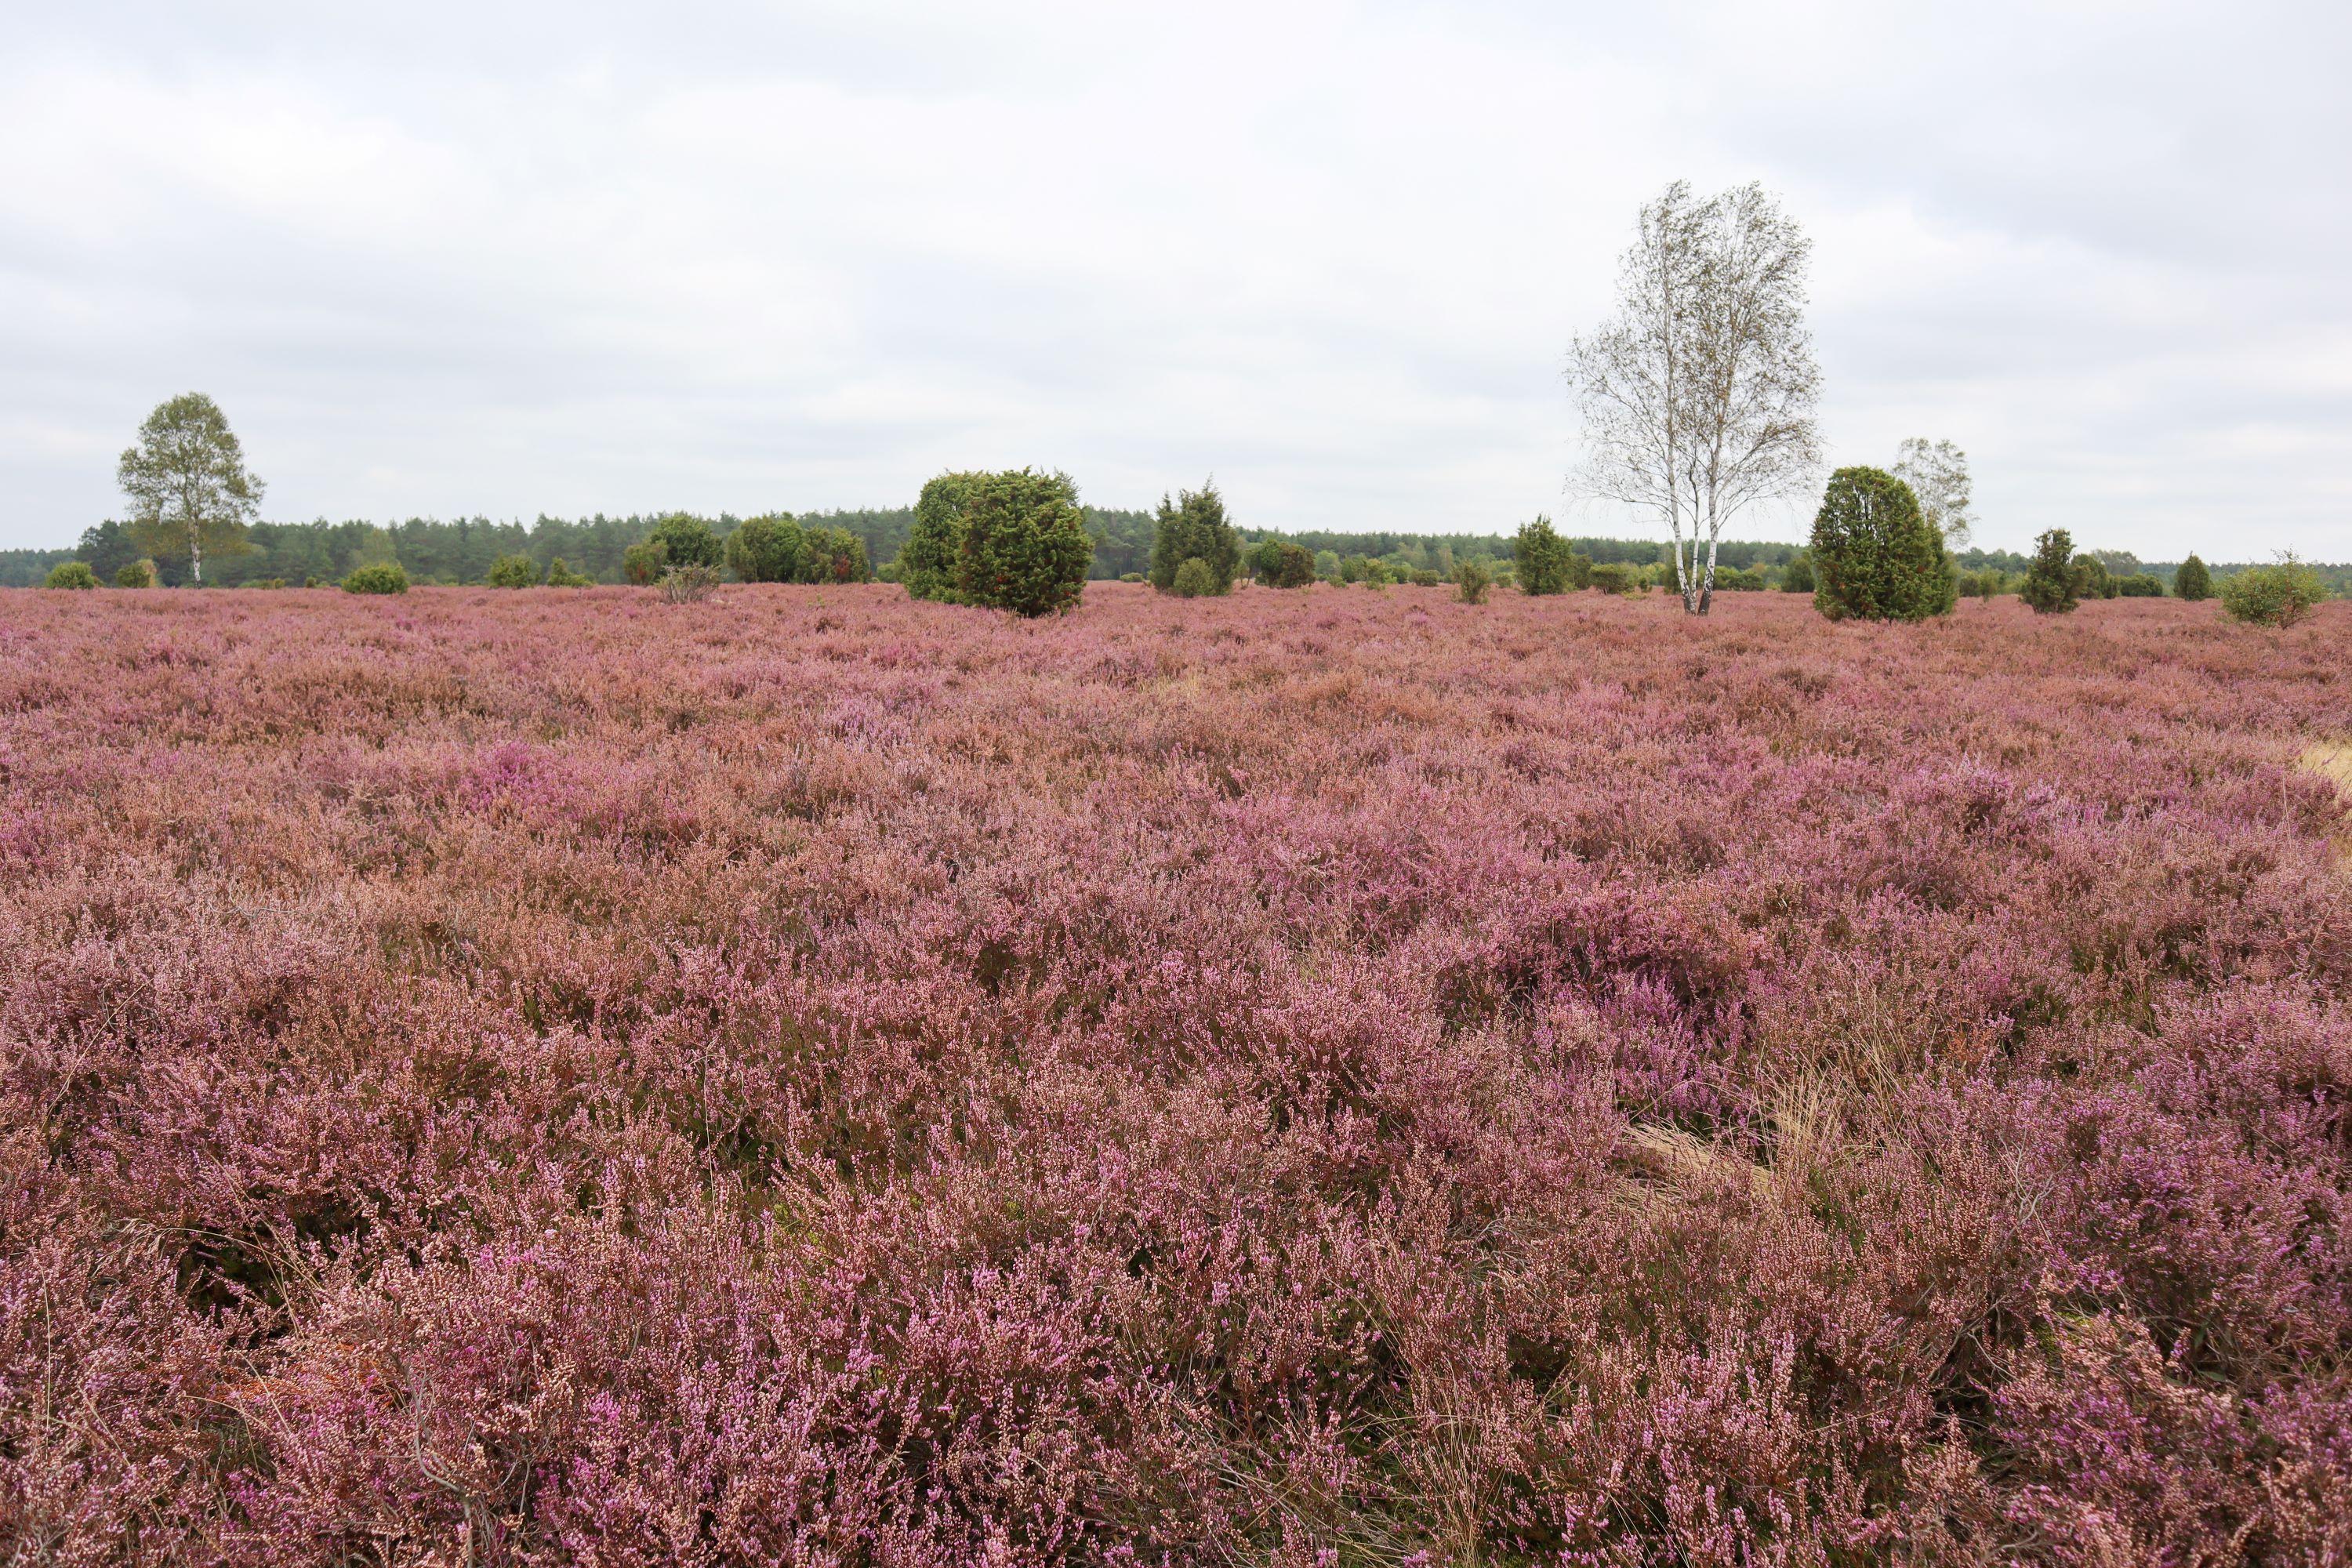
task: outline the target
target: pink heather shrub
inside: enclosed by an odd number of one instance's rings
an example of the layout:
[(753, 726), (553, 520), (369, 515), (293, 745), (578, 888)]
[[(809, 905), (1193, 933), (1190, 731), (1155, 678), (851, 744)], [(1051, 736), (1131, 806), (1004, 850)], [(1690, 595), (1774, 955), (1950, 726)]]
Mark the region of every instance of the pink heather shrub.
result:
[(1250, 592), (1188, 602), (1099, 583), (1070, 616), (1021, 623), (863, 587), (740, 586), (699, 605), (584, 594), (8, 595), (0, 642), (0, 1562), (71, 1564), (2347, 1564), (2352, 1546), (2352, 817), (2300, 753), (2352, 730), (2352, 625), (2336, 606), (2256, 637), (2172, 600), (2112, 600), (2046, 621), (2001, 600), (1921, 626), (1832, 626), (1785, 595), (1734, 595), (1702, 623), (1624, 597)]

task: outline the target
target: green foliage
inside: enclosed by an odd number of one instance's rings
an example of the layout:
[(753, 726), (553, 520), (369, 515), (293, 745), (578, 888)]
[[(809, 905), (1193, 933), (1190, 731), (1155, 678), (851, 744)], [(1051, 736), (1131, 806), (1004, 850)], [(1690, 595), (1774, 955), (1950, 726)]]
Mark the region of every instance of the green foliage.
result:
[(1325, 549), (1317, 552), (1313, 558), (1316, 574), (1318, 579), (1328, 582), (1336, 583), (1342, 581), (1341, 574), (1342, 570), (1341, 558), (1335, 551)]
[(722, 545), (709, 523), (700, 518), (683, 512), (673, 512), (657, 521), (646, 536), (647, 541), (662, 546), (667, 563), (673, 567), (686, 566), (719, 567), (722, 558)]
[(1037, 473), (1025, 468), (978, 476), (964, 490), (969, 505), (960, 525), (961, 543), (953, 595), (956, 601), (1034, 616), (1067, 610), (1079, 602), (1092, 553), (1072, 482), (1066, 475)]
[(748, 518), (727, 537), (724, 549), (726, 565), (742, 581), (751, 583), (789, 583), (800, 581), (809, 565), (806, 535), (800, 523), (786, 512)]
[(1433, 587), (1440, 585), (1443, 580), (1436, 571), (1429, 569), (1416, 569), (1410, 574), (1410, 580), (1412, 585), (1422, 587)]
[(85, 590), (97, 588), (98, 579), (87, 562), (70, 560), (60, 563), (51, 570), (46, 580), (45, 586), (51, 589)]
[(246, 468), (240, 445), (217, 405), (203, 394), (188, 393), (158, 405), (141, 427), (137, 443), (120, 456), (117, 480), (131, 503), (130, 533), (136, 547), (148, 555), (184, 558), (190, 563), (192, 580), (201, 583), (205, 557), (240, 552), (265, 486)]
[(2192, 552), (2182, 563), (2175, 574), (2172, 592), (2183, 601), (2197, 602), (2211, 597), (2213, 591), (2211, 577), (2208, 568), (2199, 556)]
[(871, 575), (864, 540), (843, 527), (821, 526), (807, 530), (804, 535), (803, 570), (799, 581), (822, 584), (863, 583)]
[(1316, 557), (1299, 544), (1285, 542), (1277, 544), (1276, 556), (1270, 569), (1260, 573), (1265, 582), (1273, 587), (1286, 589), (1305, 588), (1312, 584), (1318, 577)]
[(656, 585), (665, 604), (698, 603), (709, 597), (719, 584), (721, 574), (719, 567), (714, 564), (689, 563), (669, 566), (664, 571)]
[(1137, 572), (1130, 572), (1122, 574), (1118, 580), (1122, 583), (1139, 584), (1147, 583), (1149, 579), (1144, 573)]
[(157, 585), (156, 569), (152, 560), (143, 559), (126, 563), (115, 572), (113, 579), (116, 587), (128, 589), (147, 589)]
[(1282, 542), (1269, 536), (1262, 539), (1249, 548), (1244, 556), (1244, 564), (1253, 576), (1262, 581), (1270, 580), (1280, 564), (1284, 545)]
[(899, 577), (911, 597), (955, 602), (961, 563), (965, 520), (981, 486), (990, 476), (975, 471), (953, 471), (940, 474), (925, 484), (915, 507), (912, 531), (898, 559)]
[(525, 588), (536, 585), (540, 580), (537, 565), (528, 554), (502, 555), (493, 563), (487, 576), (488, 585), (499, 588)]
[(2076, 606), (2071, 535), (2063, 529), (2052, 529), (2038, 536), (2034, 553), (2019, 591), (2022, 600), (2038, 614), (2071, 613)]
[(1762, 590), (1768, 585), (1763, 573), (1732, 567), (1717, 566), (1713, 581), (1714, 589), (1719, 592), (1753, 592)]
[(573, 571), (567, 563), (564, 558), (559, 555), (551, 559), (546, 581), (548, 585), (555, 587), (585, 587), (594, 585), (594, 579), (583, 574)]
[(1780, 585), (1784, 592), (1811, 594), (1817, 590), (1817, 583), (1810, 557), (1801, 554), (1790, 559), (1784, 566)]
[(1634, 593), (1642, 587), (1641, 574), (1633, 566), (1619, 562), (1595, 563), (1590, 574), (1589, 586), (1604, 593), (1622, 595)]
[(2072, 591), (2077, 599), (2102, 599), (2116, 596), (2116, 592), (2107, 565), (2096, 555), (2086, 553), (2075, 556), (2070, 565), (2070, 581)]
[(1948, 613), (1955, 601), (1955, 577), (1938, 531), (1925, 520), (1909, 485), (1881, 469), (1859, 466), (1841, 468), (1832, 476), (1815, 521), (1808, 551), (1816, 578), (1815, 607), (1831, 619), (1917, 620)]
[(2294, 624), (2327, 596), (2326, 584), (2310, 566), (2289, 553), (2273, 564), (2247, 567), (2226, 576), (2220, 584), (2219, 596), (2228, 616), (2242, 622), (2283, 627)]
[(345, 576), (341, 584), (344, 592), (360, 595), (388, 595), (405, 594), (411, 585), (406, 573), (397, 563), (376, 563), (357, 567)]
[(2161, 579), (2148, 573), (2137, 573), (2111, 579), (2115, 597), (2164, 597), (2165, 587)]
[(624, 552), (622, 563), (626, 580), (633, 584), (642, 586), (652, 584), (659, 579), (669, 563), (666, 549), (661, 542), (648, 538), (629, 546)]
[(1484, 560), (1472, 559), (1457, 563), (1454, 577), (1458, 599), (1466, 604), (1480, 605), (1485, 603), (1492, 580), (1492, 574)]
[[(1208, 562), (1198, 557), (1192, 557), (1183, 562), (1176, 570), (1169, 592), (1179, 597), (1213, 596), (1220, 592), (1217, 578)], [(1223, 586), (1230, 591), (1230, 582)]]
[(1546, 516), (1540, 515), (1520, 528), (1514, 543), (1514, 560), (1518, 585), (1529, 595), (1540, 596), (1559, 594), (1579, 585), (1574, 580), (1576, 553)]
[[(894, 557), (875, 569), (875, 576), (880, 582), (896, 584), (901, 582), (901, 562)], [(1136, 581), (1142, 581), (1140, 574), (1131, 574), (1131, 578)]]
[(1207, 592), (1219, 595), (1229, 593), (1240, 563), (1240, 538), (1229, 521), (1221, 498), (1212, 483), (1196, 491), (1180, 491), (1174, 505), (1164, 496), (1156, 513), (1150, 580), (1162, 592), (1175, 592), (1176, 578), (1186, 563), (1198, 560), (1213, 585)]

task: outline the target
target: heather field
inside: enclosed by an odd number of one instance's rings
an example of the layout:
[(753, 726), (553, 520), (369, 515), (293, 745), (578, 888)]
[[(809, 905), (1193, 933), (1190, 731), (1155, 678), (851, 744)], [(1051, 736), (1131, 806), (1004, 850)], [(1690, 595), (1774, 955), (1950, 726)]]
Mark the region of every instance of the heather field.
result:
[(1908, 628), (1825, 623), (1801, 595), (1731, 594), (1702, 622), (1666, 600), (1328, 589), (1179, 601), (1114, 583), (1070, 616), (1027, 624), (872, 588), (730, 588), (692, 605), (626, 590), (0, 595), (0, 1563), (340, 1564), (1380, 1564), (2337, 1563), (2352, 1550), (2352, 605), (2281, 633), (2226, 624), (2214, 605), (2126, 598), (2043, 619), (2004, 599)]

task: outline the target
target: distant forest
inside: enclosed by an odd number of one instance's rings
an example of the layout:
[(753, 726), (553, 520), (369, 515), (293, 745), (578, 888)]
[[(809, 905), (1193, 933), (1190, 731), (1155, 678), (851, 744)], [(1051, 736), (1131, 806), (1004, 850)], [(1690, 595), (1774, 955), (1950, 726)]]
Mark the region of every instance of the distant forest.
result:
[[(415, 582), (478, 584), (500, 555), (528, 554), (543, 573), (554, 558), (602, 583), (620, 583), (623, 554), (663, 513), (573, 520), (541, 516), (530, 524), (478, 518), (444, 521), (419, 518), (387, 525), (361, 521), (254, 524), (244, 552), (207, 559), (207, 580), (223, 587), (274, 580), (290, 584), (339, 581), (357, 565), (397, 561)], [(1343, 558), (1381, 558), (1431, 569), (1461, 558), (1508, 562), (1514, 551), (1511, 533), (1432, 535), (1324, 531), (1243, 530), (1245, 542), (1273, 537)], [(76, 549), (0, 551), (0, 586), (37, 586), (61, 561), (85, 560), (102, 584), (141, 555), (122, 525), (110, 521), (88, 529)], [(1149, 510), (1087, 508), (1083, 515), (1096, 545), (1090, 577), (1110, 579), (1148, 570), (1154, 519)], [(862, 540), (876, 567), (895, 559), (913, 527), (912, 508), (831, 510), (799, 515), (804, 524), (844, 528)], [(1569, 542), (1593, 562), (1650, 566), (1668, 560), (1664, 544), (1653, 541), (1580, 536)], [(1724, 541), (1718, 551), (1722, 566), (1745, 570), (1785, 566), (1803, 547), (1785, 542)], [(2016, 552), (1969, 549), (1954, 557), (1962, 570), (2024, 573), (2030, 558)], [(2177, 563), (2143, 563), (2126, 551), (2093, 551), (2117, 574), (2150, 573), (2169, 583)], [(2335, 594), (2352, 593), (2352, 563), (2318, 566)], [(186, 560), (156, 559), (163, 584), (176, 585), (187, 580)], [(723, 513), (706, 520), (723, 536), (741, 521)], [(2224, 576), (2238, 565), (2216, 563), (2213, 572)]]

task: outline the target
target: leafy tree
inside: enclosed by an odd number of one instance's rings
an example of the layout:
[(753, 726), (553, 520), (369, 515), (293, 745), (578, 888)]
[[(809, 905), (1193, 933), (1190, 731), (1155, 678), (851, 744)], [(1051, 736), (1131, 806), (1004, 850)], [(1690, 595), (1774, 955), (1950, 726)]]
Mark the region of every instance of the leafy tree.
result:
[(2077, 599), (2102, 599), (2116, 596), (2112, 577), (2105, 563), (2095, 554), (2084, 553), (2075, 556), (2070, 565), (2073, 590)]
[(540, 577), (536, 564), (528, 554), (501, 555), (491, 566), (486, 579), (489, 586), (502, 588), (525, 588), (538, 584)]
[(405, 594), (411, 586), (407, 574), (397, 563), (377, 563), (359, 566), (347, 574), (341, 584), (345, 592), (357, 595), (392, 595)]
[[(1617, 313), (1570, 347), (1569, 378), (1581, 411), (1590, 458), (1580, 479), (1587, 494), (1655, 513), (1671, 532), (1674, 575), (1688, 614), (1708, 612), (1721, 529), (1748, 505), (1790, 492), (1819, 461), (1815, 417), (1820, 379), (1803, 319), (1809, 241), (1759, 185), (1752, 184), (1702, 200), (1679, 180), (1640, 213), (1635, 244), (1622, 258)], [(1702, 533), (1708, 548), (1703, 571), (1696, 557)]]
[(203, 394), (188, 393), (160, 405), (141, 427), (137, 443), (121, 455), (117, 480), (131, 503), (130, 531), (136, 545), (146, 554), (184, 556), (190, 562), (192, 580), (201, 586), (205, 554), (232, 554), (243, 547), (246, 530), (257, 510), (264, 484), (246, 468), (241, 447), (218, 405)]
[(803, 580), (810, 566), (806, 532), (792, 515), (781, 512), (747, 519), (727, 537), (724, 552), (727, 566), (742, 581), (751, 583), (791, 583)]
[(1922, 437), (1909, 437), (1900, 444), (1897, 459), (1891, 471), (1912, 489), (1924, 520), (1937, 531), (1946, 547), (1956, 551), (1969, 544), (1973, 528), (1972, 487), (1965, 453), (1949, 440), (1929, 441)]
[(1801, 554), (1791, 559), (1784, 567), (1780, 585), (1784, 592), (1811, 594), (1816, 592), (1817, 583), (1810, 557)]
[(87, 590), (98, 587), (97, 576), (86, 562), (72, 560), (57, 564), (47, 575), (45, 585), (51, 589)]
[(553, 587), (585, 587), (594, 585), (594, 578), (572, 570), (560, 554), (551, 561), (546, 584)]
[(627, 582), (641, 586), (650, 585), (657, 581), (669, 564), (666, 548), (660, 541), (647, 538), (627, 547), (623, 553), (622, 564)]
[(2247, 567), (2231, 574), (2220, 584), (2219, 595), (2229, 617), (2242, 622), (2282, 627), (2292, 626), (2328, 595), (2326, 584), (2312, 568), (2289, 552), (2272, 564)]
[(1275, 560), (1271, 568), (1261, 572), (1264, 580), (1276, 588), (1294, 589), (1310, 586), (1318, 578), (1317, 561), (1313, 554), (1298, 544), (1284, 542), (1276, 544)]
[(991, 476), (977, 471), (950, 471), (927, 481), (915, 506), (912, 531), (898, 557), (899, 577), (912, 597), (952, 602), (956, 598), (961, 568), (964, 523), (979, 489)]
[(1220, 595), (1229, 593), (1241, 559), (1239, 536), (1228, 520), (1221, 497), (1211, 482), (1197, 491), (1181, 491), (1173, 506), (1164, 494), (1156, 515), (1150, 579), (1161, 592), (1174, 592), (1175, 578), (1186, 561), (1199, 560), (1213, 584), (1210, 592)]
[(157, 577), (154, 563), (151, 560), (142, 559), (123, 563), (114, 574), (114, 583), (117, 587), (130, 589), (145, 589), (156, 586)]
[(1610, 595), (1628, 595), (1643, 590), (1643, 586), (1634, 568), (1622, 562), (1596, 563), (1590, 575), (1590, 587)]
[(2071, 535), (2064, 529), (2053, 529), (2038, 535), (2035, 552), (2019, 591), (2021, 599), (2038, 614), (2069, 613), (2076, 607)]
[(1317, 576), (1321, 580), (1336, 584), (1342, 581), (1342, 564), (1340, 556), (1334, 551), (1327, 549), (1318, 551), (1313, 557)]
[(1830, 619), (1917, 620), (1948, 613), (1954, 605), (1955, 583), (1940, 534), (1927, 522), (1908, 485), (1882, 469), (1852, 466), (1832, 473), (1814, 523), (1808, 550), (1817, 582), (1815, 606)]
[(1244, 554), (1244, 562), (1251, 575), (1262, 581), (1270, 581), (1283, 560), (1284, 542), (1269, 536), (1255, 542)]
[(660, 519), (646, 535), (647, 542), (661, 544), (668, 565), (719, 568), (722, 558), (722, 546), (708, 521), (685, 512), (673, 512)]
[[(1215, 574), (1207, 562), (1198, 557), (1192, 557), (1179, 566), (1169, 591), (1175, 596), (1186, 598), (1217, 595), (1219, 590)], [(1230, 591), (1230, 582), (1225, 586)]]
[(2192, 552), (2175, 572), (2174, 593), (2184, 601), (2201, 601), (2210, 597), (2213, 590), (2210, 572), (2200, 557)]
[(1072, 480), (1065, 474), (1040, 474), (1025, 468), (978, 476), (963, 491), (969, 506), (960, 523), (961, 544), (953, 595), (956, 601), (1034, 616), (1071, 609), (1079, 602), (1092, 555)]
[(1459, 601), (1473, 605), (1486, 604), (1487, 593), (1492, 582), (1492, 574), (1484, 560), (1471, 559), (1457, 563), (1454, 577)]
[(2136, 573), (2111, 579), (2115, 595), (2124, 597), (2161, 597), (2166, 593), (2162, 580), (2149, 573)]
[(1573, 580), (1577, 556), (1567, 542), (1559, 535), (1548, 517), (1540, 515), (1519, 529), (1513, 552), (1518, 584), (1527, 594), (1537, 596), (1555, 595), (1579, 585)]

